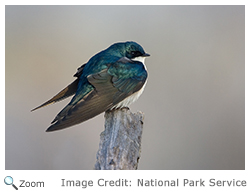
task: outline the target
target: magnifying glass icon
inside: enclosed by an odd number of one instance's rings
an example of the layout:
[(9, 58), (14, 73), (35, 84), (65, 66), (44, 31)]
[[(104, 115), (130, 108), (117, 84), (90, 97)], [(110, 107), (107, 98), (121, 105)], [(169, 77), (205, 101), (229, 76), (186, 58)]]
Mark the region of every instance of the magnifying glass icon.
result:
[(13, 183), (13, 178), (10, 176), (6, 176), (4, 180), (5, 184), (8, 185), (12, 185), (17, 191), (18, 189)]

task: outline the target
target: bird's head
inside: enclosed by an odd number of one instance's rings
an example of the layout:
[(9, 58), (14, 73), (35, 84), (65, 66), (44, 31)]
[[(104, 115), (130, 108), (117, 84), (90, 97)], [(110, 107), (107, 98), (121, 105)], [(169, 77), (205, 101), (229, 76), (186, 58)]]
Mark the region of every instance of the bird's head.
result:
[(143, 50), (142, 46), (135, 42), (131, 41), (129, 42), (125, 42), (125, 56), (128, 58), (133, 60), (137, 58), (138, 57), (145, 57), (150, 56), (149, 54), (145, 53), (144, 48)]
[(123, 57), (126, 57), (132, 60), (139, 60), (136, 58), (140, 58), (150, 56), (149, 54), (145, 53), (144, 48), (143, 50), (142, 46), (137, 43), (132, 41), (127, 41), (129, 42), (116, 43), (112, 45), (108, 48), (111, 52), (112, 50), (112, 54), (116, 55), (118, 54)]

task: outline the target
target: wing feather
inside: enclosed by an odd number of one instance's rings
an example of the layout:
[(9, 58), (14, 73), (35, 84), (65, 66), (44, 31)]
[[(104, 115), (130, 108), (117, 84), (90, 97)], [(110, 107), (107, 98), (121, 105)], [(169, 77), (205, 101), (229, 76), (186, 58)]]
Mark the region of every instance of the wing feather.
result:
[(65, 128), (73, 125), (78, 124), (91, 118), (109, 109), (113, 106), (113, 97), (118, 90), (111, 82), (112, 75), (111, 77), (107, 72), (107, 68), (99, 73), (93, 75), (89, 75), (88, 78), (89, 82), (95, 87), (90, 93), (85, 96), (75, 105), (68, 105), (60, 112), (52, 123), (57, 122), (50, 126), (46, 131), (53, 131)]
[(78, 86), (79, 79), (77, 79), (65, 88), (52, 98), (41, 105), (31, 110), (32, 111), (34, 111), (38, 109), (54, 103), (62, 100), (75, 94), (77, 89), (77, 84)]

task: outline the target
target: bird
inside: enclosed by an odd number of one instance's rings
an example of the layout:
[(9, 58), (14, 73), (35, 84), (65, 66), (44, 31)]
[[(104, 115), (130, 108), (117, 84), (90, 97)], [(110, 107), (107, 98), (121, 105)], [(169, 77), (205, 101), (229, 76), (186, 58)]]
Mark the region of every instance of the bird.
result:
[(30, 111), (33, 111), (62, 100), (68, 97), (73, 96), (71, 100), (57, 115), (51, 123), (46, 132), (50, 132), (64, 129), (88, 120), (106, 111), (122, 108), (128, 108), (130, 104), (137, 100), (144, 90), (147, 80), (148, 75), (145, 63), (145, 58), (151, 55), (145, 52), (141, 45), (133, 41), (128, 41), (124, 42), (118, 42), (101, 51), (89, 59), (88, 63), (82, 64), (74, 75), (77, 78), (73, 82), (49, 100)]

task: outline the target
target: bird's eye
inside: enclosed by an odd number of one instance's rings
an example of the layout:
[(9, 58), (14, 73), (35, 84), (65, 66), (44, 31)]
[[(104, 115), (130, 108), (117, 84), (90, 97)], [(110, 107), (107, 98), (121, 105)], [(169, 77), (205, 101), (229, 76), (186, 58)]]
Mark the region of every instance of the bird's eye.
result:
[(140, 51), (131, 51), (131, 55), (134, 57), (137, 57), (142, 55)]

